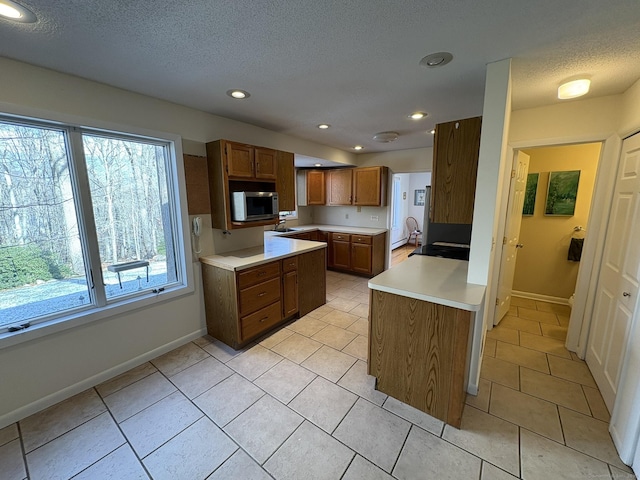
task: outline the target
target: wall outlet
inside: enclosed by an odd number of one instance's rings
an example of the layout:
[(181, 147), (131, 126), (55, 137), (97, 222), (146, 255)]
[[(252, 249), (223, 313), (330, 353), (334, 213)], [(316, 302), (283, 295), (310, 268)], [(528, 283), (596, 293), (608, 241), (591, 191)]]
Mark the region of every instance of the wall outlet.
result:
[(379, 221), (379, 216), (375, 215), (372, 215), (371, 217), (371, 221)]
[(345, 219), (349, 219), (349, 214), (347, 214), (349, 213), (345, 214)]
[(362, 208), (361, 206), (357, 206), (357, 213), (360, 213)]

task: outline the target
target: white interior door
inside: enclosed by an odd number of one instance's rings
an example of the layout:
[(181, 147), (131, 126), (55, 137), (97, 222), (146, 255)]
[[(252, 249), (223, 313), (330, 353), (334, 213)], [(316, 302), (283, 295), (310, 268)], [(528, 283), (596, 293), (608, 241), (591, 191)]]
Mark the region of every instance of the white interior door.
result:
[[(590, 333), (587, 345), (586, 360), (608, 408), (612, 411), (617, 393), (623, 360), (627, 352), (628, 338), (633, 318), (636, 310), (640, 280), (640, 250), (639, 246), (640, 232), (640, 133), (624, 141), (613, 198), (612, 208), (598, 283)], [(636, 366), (640, 361), (636, 358)]]
[(405, 219), (407, 215), (408, 205), (408, 199), (406, 198), (409, 181), (409, 174), (394, 174), (392, 185), (392, 203), (391, 207), (392, 211), (391, 224), (391, 239), (392, 249), (404, 245), (408, 237), (405, 226)]
[(517, 255), (517, 250), (523, 246), (518, 243), (521, 224), (523, 207), (530, 156), (522, 152), (518, 152), (515, 156), (513, 165), (505, 228), (505, 237), (503, 242), (500, 272), (499, 273), (497, 306), (495, 312), (494, 325), (497, 325), (509, 310)]

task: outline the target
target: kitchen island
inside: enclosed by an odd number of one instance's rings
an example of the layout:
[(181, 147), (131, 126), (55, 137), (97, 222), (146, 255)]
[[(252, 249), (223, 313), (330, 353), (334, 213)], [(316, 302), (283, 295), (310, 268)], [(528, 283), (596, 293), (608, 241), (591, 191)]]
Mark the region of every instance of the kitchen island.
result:
[(468, 262), (427, 256), (414, 256), (368, 281), (370, 296), (369, 353), (368, 372), (377, 379), (375, 388), (456, 427), (460, 426), (466, 392), (477, 394), (477, 385), (469, 385), (470, 366), (477, 368), (480, 358), (483, 329), (475, 314), (482, 308), (486, 286), (467, 283)]
[(275, 237), (265, 237), (264, 245), (226, 253), (201, 257), (203, 283), (207, 328), (209, 334), (236, 349), (240, 348), (254, 339), (290, 319), (302, 316), (326, 303), (326, 264), (325, 255), (326, 243)]

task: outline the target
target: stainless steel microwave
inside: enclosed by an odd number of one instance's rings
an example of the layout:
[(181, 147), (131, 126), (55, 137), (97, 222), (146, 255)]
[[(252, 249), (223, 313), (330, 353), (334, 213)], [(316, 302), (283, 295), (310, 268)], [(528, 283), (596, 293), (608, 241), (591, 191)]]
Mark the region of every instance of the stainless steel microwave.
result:
[(242, 222), (246, 222), (266, 220), (277, 219), (279, 215), (278, 196), (277, 192), (232, 192), (232, 217), (233, 221)]

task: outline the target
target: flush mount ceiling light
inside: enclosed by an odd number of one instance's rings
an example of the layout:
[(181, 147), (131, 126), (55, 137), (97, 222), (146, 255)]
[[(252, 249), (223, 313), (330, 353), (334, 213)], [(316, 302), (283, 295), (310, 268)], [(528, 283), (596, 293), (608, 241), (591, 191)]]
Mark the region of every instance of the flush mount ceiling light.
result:
[(426, 117), (429, 114), (422, 112), (415, 112), (411, 114), (408, 117), (414, 120), (418, 120)]
[(317, 125), (317, 128), (322, 129), (326, 129), (330, 128), (330, 125), (328, 124), (321, 124)]
[(400, 135), (396, 132), (390, 131), (386, 132), (382, 132), (378, 133), (373, 136), (373, 140), (374, 140), (381, 143), (387, 143), (395, 141), (399, 136)]
[(314, 166), (316, 167), (320, 167), (323, 165), (320, 163), (315, 163)]
[(365, 147), (358, 145), (357, 145), (352, 148), (355, 150), (361, 150)]
[(430, 54), (422, 58), (419, 63), (422, 67), (431, 68), (440, 67), (445, 65), (449, 63), (453, 58), (452, 54), (448, 52), (439, 52)]
[(590, 80), (583, 78), (567, 82), (563, 84), (558, 87), (558, 99), (569, 99), (578, 97), (584, 95), (589, 92), (590, 84)]
[(250, 97), (250, 94), (246, 91), (237, 89), (227, 90), (226, 94), (235, 99), (244, 99)]
[(0, 0), (0, 18), (3, 18), (22, 23), (33, 23), (37, 21), (36, 15), (25, 7), (11, 0)]

